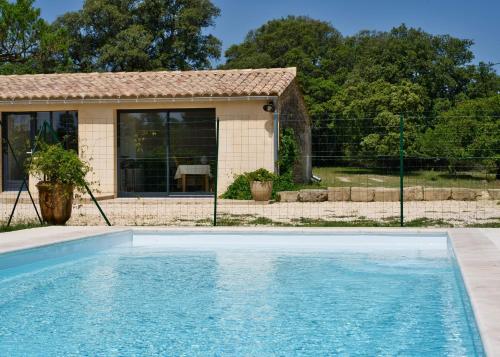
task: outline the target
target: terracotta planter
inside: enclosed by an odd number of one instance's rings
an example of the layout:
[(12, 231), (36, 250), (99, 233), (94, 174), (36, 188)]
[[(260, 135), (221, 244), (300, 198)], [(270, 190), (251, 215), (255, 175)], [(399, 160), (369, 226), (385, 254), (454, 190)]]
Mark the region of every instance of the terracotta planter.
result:
[(50, 182), (42, 181), (36, 185), (39, 192), (39, 200), (42, 218), (46, 222), (51, 225), (63, 225), (70, 219), (72, 210), (73, 198), (73, 185), (55, 184)]
[(271, 181), (262, 182), (258, 181), (251, 181), (250, 185), (252, 196), (255, 201), (268, 201), (271, 199), (272, 193), (273, 182)]

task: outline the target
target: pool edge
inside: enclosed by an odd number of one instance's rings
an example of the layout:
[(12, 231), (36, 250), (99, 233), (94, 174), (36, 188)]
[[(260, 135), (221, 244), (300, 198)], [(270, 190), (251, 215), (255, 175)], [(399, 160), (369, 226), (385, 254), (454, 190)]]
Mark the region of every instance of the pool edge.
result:
[(481, 337), (484, 349), (488, 356), (500, 356), (500, 251), (495, 244), (478, 229), (450, 229), (448, 233), (455, 254), (465, 287), (471, 303), (475, 318)]
[(59, 226), (44, 227), (3, 233), (0, 234), (0, 255), (39, 248), (88, 238), (95, 237), (112, 233), (121, 233), (132, 232), (131, 228), (107, 227), (81, 227)]

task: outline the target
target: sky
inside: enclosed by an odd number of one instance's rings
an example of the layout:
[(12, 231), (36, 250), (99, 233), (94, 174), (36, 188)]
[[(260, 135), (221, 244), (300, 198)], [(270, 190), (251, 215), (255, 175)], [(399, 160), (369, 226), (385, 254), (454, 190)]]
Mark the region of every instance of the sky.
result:
[[(428, 32), (435, 34), (449, 34), (455, 37), (471, 39), (475, 42), (473, 49), (476, 63), (480, 61), (496, 63), (500, 61), (500, 0), (331, 0), (212, 0), (221, 10), (221, 16), (216, 19), (216, 25), (210, 32), (223, 41), (224, 49), (243, 40), (248, 31), (256, 28), (271, 19), (292, 15), (304, 15), (329, 22), (344, 35), (352, 35), (361, 30), (388, 30), (403, 23), (413, 27), (419, 27)], [(84, 0), (36, 0), (35, 5), (41, 8), (42, 16), (49, 21), (66, 12), (80, 9)], [(500, 69), (500, 64), (495, 69)]]

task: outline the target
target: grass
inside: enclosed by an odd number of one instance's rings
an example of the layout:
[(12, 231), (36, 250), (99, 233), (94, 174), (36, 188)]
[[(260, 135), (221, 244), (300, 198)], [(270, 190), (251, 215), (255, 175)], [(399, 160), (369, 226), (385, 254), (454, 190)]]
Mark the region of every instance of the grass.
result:
[[(350, 167), (323, 167), (313, 169), (313, 174), (322, 178), (321, 183), (316, 185), (308, 185), (302, 186), (299, 188), (340, 187), (353, 186), (370, 187), (399, 187), (400, 181), (399, 172)], [(484, 189), (500, 189), (500, 180), (496, 180), (494, 174), (488, 174), (480, 172), (461, 172), (451, 175), (448, 171), (419, 170), (405, 173), (404, 180), (405, 187), (411, 186), (440, 187), (454, 187)]]
[(42, 226), (38, 223), (26, 222), (28, 223), (22, 223), (12, 224), (8, 226), (4, 223), (3, 222), (0, 226), (0, 233), (15, 231), (40, 227)]
[[(362, 217), (354, 218), (348, 221), (342, 220), (331, 220), (304, 218), (293, 219), (289, 222), (274, 221), (266, 217), (260, 217), (245, 214), (241, 215), (219, 214), (217, 222), (219, 226), (268, 226), (291, 227), (400, 227), (400, 222), (398, 217), (392, 217), (381, 220), (373, 220)], [(404, 227), (410, 228), (413, 227), (453, 227), (454, 225), (441, 219), (421, 218), (404, 222)], [(0, 233), (41, 227), (40, 224), (32, 222), (14, 224), (8, 227), (4, 224), (0, 224)], [(500, 216), (497, 220), (487, 222), (464, 225), (468, 228), (500, 228)], [(212, 219), (202, 219), (195, 221), (195, 226), (211, 226), (213, 222)]]
[(497, 221), (491, 222), (482, 223), (478, 223), (467, 225), (468, 228), (500, 228), (500, 217)]
[[(308, 219), (302, 218), (295, 221), (296, 226), (305, 227), (400, 227), (400, 222), (398, 218), (390, 218), (378, 221), (379, 220), (372, 220), (364, 218), (353, 219), (352, 221), (333, 221), (318, 219)], [(403, 227), (452, 227), (452, 225), (442, 220), (423, 218), (405, 222)]]
[[(373, 220), (362, 217), (354, 218), (351, 220), (331, 220), (304, 218), (293, 219), (289, 222), (274, 221), (266, 217), (258, 217), (250, 215), (233, 215), (223, 214), (218, 219), (218, 226), (268, 226), (291, 227), (400, 227), (400, 222), (398, 217), (393, 217), (380, 220)], [(420, 218), (404, 222), (404, 227), (412, 228), (423, 227), (437, 227), (450, 228), (455, 226), (451, 223), (441, 219)], [(470, 224), (465, 226), (472, 228), (500, 228), (500, 219), (490, 222)]]

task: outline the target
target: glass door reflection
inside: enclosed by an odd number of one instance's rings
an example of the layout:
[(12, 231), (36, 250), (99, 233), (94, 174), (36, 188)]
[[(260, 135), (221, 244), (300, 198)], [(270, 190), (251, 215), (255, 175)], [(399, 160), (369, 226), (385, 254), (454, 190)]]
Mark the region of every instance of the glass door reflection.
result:
[(118, 138), (118, 165), (119, 195), (124, 196), (162, 196), (174, 194), (209, 194), (212, 190), (212, 179), (215, 166), (216, 139), (215, 134), (215, 110), (204, 110), (141, 111), (124, 111), (119, 113)]
[(203, 115), (206, 113), (200, 112), (193, 112), (179, 111), (170, 113), (169, 126), (169, 141), (170, 167), (171, 167), (169, 179), (172, 193), (207, 193), (212, 192), (213, 171), (215, 168), (216, 140), (215, 125), (215, 119), (211, 116)]
[[(34, 116), (30, 113), (24, 113), (22, 114), (8, 114), (4, 116), (3, 127), (3, 136), (5, 140), (3, 140), (3, 191), (15, 191), (19, 189), (23, 179), (26, 175), (24, 165), (31, 147), (31, 140), (32, 134), (36, 129)], [(7, 139), (12, 147), (8, 146)]]

